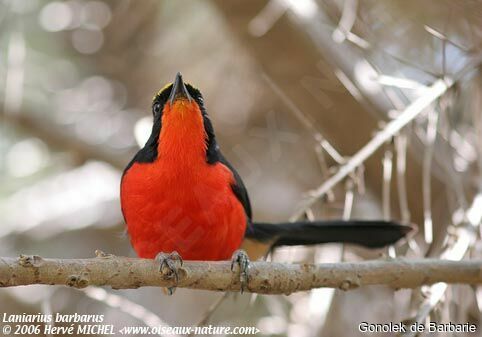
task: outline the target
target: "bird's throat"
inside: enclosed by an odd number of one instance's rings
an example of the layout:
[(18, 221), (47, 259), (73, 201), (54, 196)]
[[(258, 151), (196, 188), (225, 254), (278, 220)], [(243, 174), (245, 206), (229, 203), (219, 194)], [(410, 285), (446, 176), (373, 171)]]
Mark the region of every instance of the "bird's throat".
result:
[(169, 160), (174, 166), (177, 162), (180, 165), (206, 163), (206, 134), (201, 113), (195, 104), (178, 104), (165, 111), (162, 118), (162, 127), (159, 137), (158, 152), (160, 160)]

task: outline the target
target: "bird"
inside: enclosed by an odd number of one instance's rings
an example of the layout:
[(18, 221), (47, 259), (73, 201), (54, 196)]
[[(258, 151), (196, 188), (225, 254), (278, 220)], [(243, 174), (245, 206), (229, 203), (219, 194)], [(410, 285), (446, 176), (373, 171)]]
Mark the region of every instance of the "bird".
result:
[(199, 90), (190, 84), (184, 82), (181, 74), (177, 73), (174, 81), (166, 85), (154, 96), (152, 104), (153, 124), (150, 136), (145, 144), (135, 155), (123, 172), (120, 189), (121, 207), (132, 246), (139, 257), (159, 260), (161, 267), (168, 267), (177, 280), (176, 265), (185, 259), (207, 261), (232, 260), (231, 268), (238, 263), (242, 286), (246, 285), (249, 262), (266, 256), (273, 248), (281, 246), (308, 245), (327, 243), (349, 243), (371, 248), (378, 248), (393, 244), (414, 230), (413, 226), (394, 221), (372, 220), (325, 220), (272, 223), (254, 222), (248, 192), (239, 174), (222, 153), (218, 144), (212, 123), (207, 113), (203, 96)]

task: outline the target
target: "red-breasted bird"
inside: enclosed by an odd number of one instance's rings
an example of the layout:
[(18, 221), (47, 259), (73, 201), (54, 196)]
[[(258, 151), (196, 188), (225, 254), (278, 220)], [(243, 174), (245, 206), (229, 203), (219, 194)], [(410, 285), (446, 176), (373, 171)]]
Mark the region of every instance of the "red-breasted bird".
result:
[(154, 258), (159, 255), (162, 263), (166, 263), (170, 253), (177, 252), (185, 260), (229, 260), (234, 255), (234, 260), (246, 263), (247, 259), (237, 249), (244, 249), (251, 259), (258, 259), (275, 246), (308, 245), (333, 242), (351, 243), (373, 248), (391, 245), (411, 231), (412, 227), (388, 221), (349, 221), (335, 220), (273, 224), (253, 222), (248, 194), (240, 176), (220, 151), (211, 122), (207, 114), (203, 98), (199, 90), (184, 82), (178, 72), (174, 82), (162, 88), (153, 99), (152, 110), (154, 121), (151, 134), (145, 145), (125, 168), (121, 184), (121, 205), (131, 242), (139, 257)]

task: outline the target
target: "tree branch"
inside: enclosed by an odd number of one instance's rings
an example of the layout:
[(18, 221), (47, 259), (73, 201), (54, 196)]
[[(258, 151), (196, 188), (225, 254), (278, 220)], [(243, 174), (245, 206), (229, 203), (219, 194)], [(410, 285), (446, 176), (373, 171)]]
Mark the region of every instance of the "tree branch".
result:
[[(482, 260), (462, 261), (452, 261), (432, 259), (412, 260), (379, 260), (349, 263), (307, 264), (288, 264), (261, 262), (251, 262), (247, 291), (265, 294), (286, 294), (322, 287), (328, 287), (348, 290), (367, 285), (386, 285), (396, 288), (412, 288), (440, 282), (451, 283), (482, 284)], [(107, 255), (90, 259), (45, 259), (38, 256), (21, 256), (17, 258), (0, 258), (0, 287), (8, 287), (34, 284), (65, 285), (78, 288), (90, 286), (110, 286), (115, 289), (128, 289), (146, 286), (170, 287), (175, 285), (169, 270), (159, 271), (159, 264), (153, 260), (119, 257)], [(178, 287), (185, 288), (218, 291), (240, 291), (238, 270), (231, 271), (229, 262), (198, 262), (188, 261), (178, 270), (179, 278)]]

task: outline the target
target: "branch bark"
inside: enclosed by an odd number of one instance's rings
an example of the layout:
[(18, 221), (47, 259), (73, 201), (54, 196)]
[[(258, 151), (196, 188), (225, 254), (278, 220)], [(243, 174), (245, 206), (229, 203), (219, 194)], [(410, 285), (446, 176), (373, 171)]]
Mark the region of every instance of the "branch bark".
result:
[[(440, 282), (451, 283), (482, 284), (482, 260), (462, 261), (452, 261), (432, 259), (414, 260), (379, 260), (349, 263), (307, 264), (288, 264), (261, 262), (251, 262), (247, 291), (255, 293), (270, 294), (286, 294), (322, 287), (328, 287), (348, 290), (367, 285), (387, 285), (394, 288), (412, 288)], [(159, 271), (159, 265), (154, 260), (107, 256), (88, 259), (45, 259), (38, 256), (21, 256), (17, 258), (0, 258), (0, 287), (9, 287), (34, 284), (63, 285), (79, 288), (90, 286), (110, 286), (115, 289), (131, 289), (145, 286), (170, 287), (175, 285), (172, 276), (168, 270)], [(178, 270), (179, 280), (177, 287), (217, 291), (240, 291), (239, 271), (231, 271), (229, 262), (201, 262), (187, 261)]]

